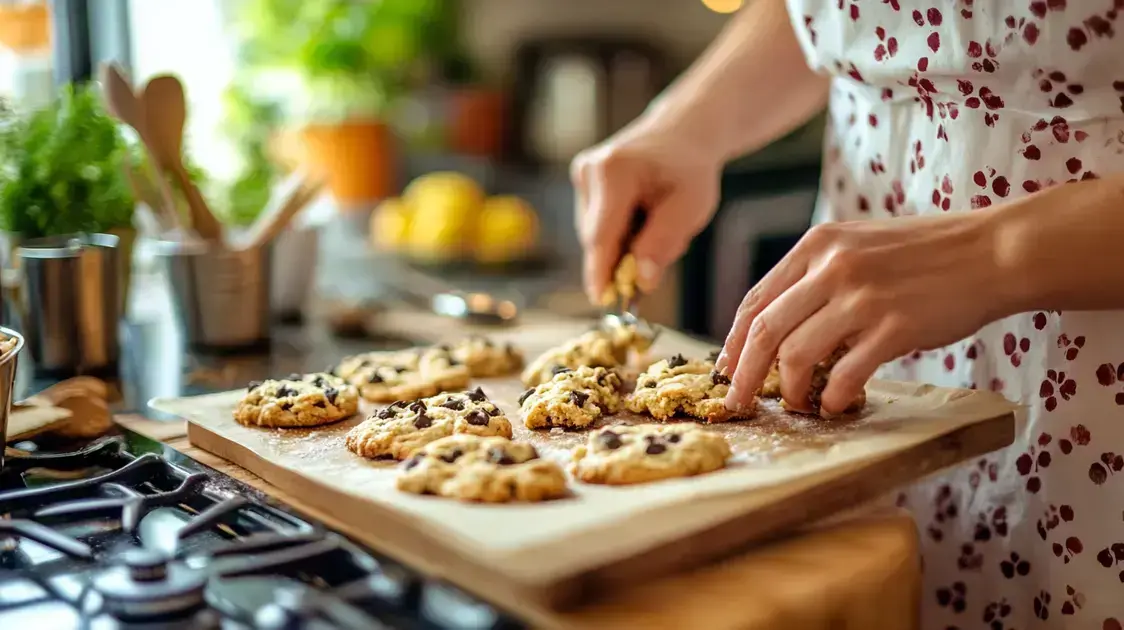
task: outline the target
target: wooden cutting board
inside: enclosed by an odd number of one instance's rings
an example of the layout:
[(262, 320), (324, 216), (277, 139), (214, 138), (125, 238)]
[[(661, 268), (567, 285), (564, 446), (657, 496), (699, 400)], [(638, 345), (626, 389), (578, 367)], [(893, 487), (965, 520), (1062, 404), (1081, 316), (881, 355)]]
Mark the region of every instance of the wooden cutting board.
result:
[[(622, 488), (573, 484), (574, 497), (546, 504), (497, 506), (475, 505), (398, 493), (394, 488), (395, 467), (355, 457), (343, 447), (343, 436), (360, 418), (318, 429), (266, 430), (238, 426), (229, 416), (242, 391), (183, 399), (152, 401), (155, 408), (187, 418), (190, 443), (244, 467), (305, 502), (365, 531), (364, 543), (513, 610), (535, 607), (563, 608), (609, 594), (625, 586), (697, 565), (875, 498), (937, 470), (1010, 444), (1014, 431), (1014, 406), (996, 394), (899, 383), (871, 382), (867, 409), (855, 417), (830, 422), (783, 413), (774, 403), (764, 404), (758, 420), (707, 427), (728, 436), (736, 453), (729, 469), (700, 477)], [(588, 323), (528, 325), (496, 335), (497, 341), (514, 341), (531, 356), (582, 331)], [(545, 456), (565, 460), (583, 434), (531, 432), (516, 423), (516, 438), (533, 442)], [(517, 417), (516, 399), (523, 388), (515, 378), (481, 380), (477, 383), (509, 414)], [(652, 353), (703, 356), (712, 348), (685, 336), (666, 330)], [(636, 422), (637, 418), (622, 416), (611, 421)]]

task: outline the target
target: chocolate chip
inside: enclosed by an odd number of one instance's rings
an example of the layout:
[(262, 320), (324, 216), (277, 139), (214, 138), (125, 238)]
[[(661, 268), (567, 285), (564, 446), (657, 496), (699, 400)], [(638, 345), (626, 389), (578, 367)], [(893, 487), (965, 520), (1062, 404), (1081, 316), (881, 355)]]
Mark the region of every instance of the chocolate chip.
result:
[(667, 436), (667, 440), (672, 443), (678, 443), (682, 437), (678, 434), (672, 433)]
[(276, 396), (280, 398), (283, 397), (295, 396), (297, 393), (297, 391), (293, 389), (283, 385), (277, 389)]
[(484, 402), (488, 399), (480, 387), (475, 388), (477, 389), (465, 393), (469, 399), (474, 402)]
[(409, 458), (404, 464), (404, 469), (409, 470), (415, 467), (420, 464), (423, 458), (422, 454), (418, 453)]
[(325, 396), (328, 402), (334, 405), (336, 401), (338, 394), (338, 390), (329, 386), (325, 391)]
[(422, 413), (426, 411), (426, 404), (421, 400), (416, 400), (408, 404), (407, 409), (412, 412), (418, 413)]
[(459, 449), (455, 449), (447, 453), (441, 455), (440, 458), (444, 461), (448, 463), (452, 463), (456, 461), (463, 453)]
[(326, 409), (327, 404), (324, 400), (319, 400), (314, 403), (315, 407), (323, 409)]
[(489, 415), (494, 417), (502, 415), (503, 411), (493, 404), (490, 409), (486, 410)]
[(666, 452), (667, 448), (664, 444), (658, 443), (652, 443), (647, 447), (645, 452), (650, 455), (657, 455)]
[(451, 410), (458, 411), (464, 409), (464, 402), (461, 400), (453, 398), (450, 398), (441, 405), (442, 407), (447, 408)]
[(317, 387), (324, 388), (328, 386), (328, 382), (323, 375), (318, 374), (312, 379), (311, 383)]
[(446, 357), (448, 365), (451, 367), (455, 367), (463, 364), (454, 357), (450, 355), (450, 356)]
[(378, 372), (377, 370), (373, 371), (367, 381), (372, 384), (376, 384), (384, 382), (384, 380)]
[(687, 360), (680, 354), (676, 354), (668, 360), (668, 368), (672, 369), (683, 366), (687, 364)]
[(597, 438), (601, 445), (610, 450), (614, 450), (620, 448), (623, 444), (619, 435), (611, 431), (606, 430), (599, 434)]
[(585, 392), (577, 391), (571, 391), (570, 394), (570, 401), (578, 407), (583, 407), (585, 403), (589, 398), (589, 394)]
[(250, 381), (247, 386), (247, 392), (251, 392), (263, 383), (260, 381)]
[(408, 401), (399, 400), (392, 402), (389, 406), (390, 409), (396, 408), (400, 408), (404, 409), (408, 406)]
[(406, 372), (410, 369), (409, 368), (405, 366), (395, 366), (391, 369), (394, 369), (398, 374)]
[(713, 370), (710, 375), (713, 385), (731, 385), (731, 379), (716, 370)]
[(656, 380), (646, 380), (643, 385), (644, 388), (653, 388), (657, 387), (657, 383)]
[(286, 401), (280, 405), (281, 410), (286, 411), (287, 411), (291, 410), (293, 405), (292, 402)]
[(424, 413), (419, 413), (415, 419), (413, 424), (417, 429), (422, 429), (430, 427), (433, 423), (431, 418)]
[(573, 371), (571, 368), (565, 366), (557, 365), (552, 367), (551, 372), (552, 375), (556, 375), (566, 373)]
[(488, 452), (488, 460), (493, 463), (503, 466), (515, 464), (517, 462), (502, 449), (497, 447), (493, 447)]
[(477, 409), (470, 412), (465, 416), (466, 421), (471, 425), (478, 426), (486, 426), (489, 422), (489, 416), (482, 411)]
[(392, 418), (396, 415), (395, 411), (393, 407), (389, 407), (378, 411), (377, 417), (381, 419), (388, 419)]
[(531, 388), (524, 391), (520, 396), (518, 400), (518, 405), (522, 405), (527, 399), (530, 396), (535, 392), (535, 388)]

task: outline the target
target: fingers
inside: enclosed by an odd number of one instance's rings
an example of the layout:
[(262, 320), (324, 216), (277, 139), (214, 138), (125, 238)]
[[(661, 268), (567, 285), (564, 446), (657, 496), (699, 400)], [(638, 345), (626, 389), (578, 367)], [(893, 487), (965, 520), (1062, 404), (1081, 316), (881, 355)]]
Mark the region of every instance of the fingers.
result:
[(791, 332), (826, 304), (827, 298), (818, 284), (808, 277), (798, 282), (761, 310), (748, 326), (744, 342), (740, 350), (739, 359), (732, 373), (732, 383), (726, 401), (727, 407), (737, 412), (750, 406), (783, 342)]
[(632, 244), (631, 251), (637, 259), (639, 288), (645, 292), (651, 292), (657, 287), (664, 270), (684, 254), (692, 239), (705, 224), (701, 219), (704, 215), (699, 207), (708, 203), (707, 209), (712, 208), (718, 200), (705, 192), (705, 187), (677, 189), (649, 211), (647, 222)]
[(862, 336), (839, 361), (830, 372), (827, 386), (823, 394), (821, 404), (822, 409), (829, 414), (840, 414), (862, 393), (866, 383), (880, 366), (905, 352), (898, 348), (901, 335), (891, 321), (886, 322)]
[(597, 166), (586, 169), (583, 176), (587, 183), (588, 203), (581, 218), (579, 235), (585, 248), (584, 272), (585, 288), (590, 300), (597, 303), (602, 293), (610, 281), (614, 266), (621, 256), (620, 248), (632, 213), (637, 205), (639, 193), (637, 177), (619, 162), (602, 162)]
[(816, 365), (846, 341), (859, 326), (854, 309), (841, 307), (839, 301), (833, 301), (803, 322), (781, 343), (778, 355), (782, 397), (791, 408), (810, 412), (808, 394)]
[[(798, 250), (793, 250), (779, 263), (756, 285), (748, 292), (738, 308), (733, 326), (728, 334), (716, 363), (716, 368), (724, 374), (731, 375), (737, 372), (744, 347), (752, 325), (761, 311), (767, 307), (783, 293), (799, 281), (807, 271), (806, 260)], [(775, 353), (769, 357), (770, 362)]]

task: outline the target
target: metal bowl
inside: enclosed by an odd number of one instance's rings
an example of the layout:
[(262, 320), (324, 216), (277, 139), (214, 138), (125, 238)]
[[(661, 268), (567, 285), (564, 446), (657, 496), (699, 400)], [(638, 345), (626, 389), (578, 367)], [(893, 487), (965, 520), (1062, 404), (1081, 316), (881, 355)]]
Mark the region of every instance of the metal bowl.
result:
[(0, 471), (4, 466), (4, 453), (6, 446), (6, 437), (9, 416), (13, 400), (18, 357), (24, 346), (24, 339), (22, 335), (8, 328), (0, 327), (0, 333), (9, 338), (17, 340), (15, 346), (0, 358)]

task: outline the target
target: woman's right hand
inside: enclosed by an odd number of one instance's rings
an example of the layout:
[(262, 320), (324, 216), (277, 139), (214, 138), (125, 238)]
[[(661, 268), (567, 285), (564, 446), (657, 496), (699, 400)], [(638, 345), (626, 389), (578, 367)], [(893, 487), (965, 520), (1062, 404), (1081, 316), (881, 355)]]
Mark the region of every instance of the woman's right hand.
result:
[(692, 238), (703, 229), (715, 212), (719, 197), (720, 176), (723, 160), (683, 126), (663, 119), (657, 112), (651, 112), (602, 143), (581, 153), (572, 162), (571, 176), (576, 192), (576, 226), (584, 251), (584, 285), (591, 302), (598, 303), (619, 259), (625, 254), (621, 249), (632, 215), (637, 208), (646, 208), (648, 216), (644, 227), (632, 243), (631, 250), (638, 263), (638, 284), (641, 291), (650, 292), (656, 287), (665, 269), (685, 252)]

